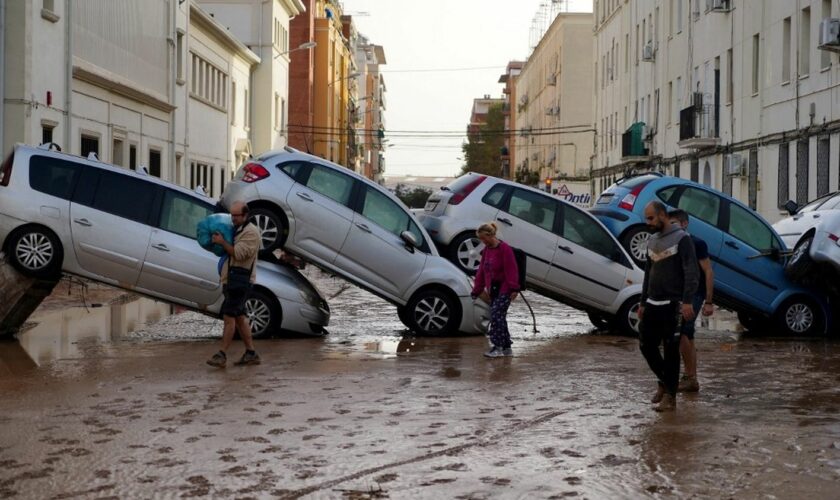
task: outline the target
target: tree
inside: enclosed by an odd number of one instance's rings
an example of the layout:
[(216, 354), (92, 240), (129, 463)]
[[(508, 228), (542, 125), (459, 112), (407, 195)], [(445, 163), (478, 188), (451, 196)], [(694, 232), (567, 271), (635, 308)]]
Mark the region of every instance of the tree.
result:
[(500, 176), (502, 172), (502, 162), (501, 158), (505, 137), (503, 106), (499, 104), (490, 107), (487, 114), (486, 122), (480, 125), (477, 131), (468, 133), (468, 141), (462, 144), (465, 163), (462, 167), (461, 174), (472, 172), (496, 176)]
[(394, 193), (404, 204), (410, 208), (423, 208), (427, 200), (432, 193), (432, 190), (421, 186), (417, 186), (410, 188), (399, 182), (395, 188)]

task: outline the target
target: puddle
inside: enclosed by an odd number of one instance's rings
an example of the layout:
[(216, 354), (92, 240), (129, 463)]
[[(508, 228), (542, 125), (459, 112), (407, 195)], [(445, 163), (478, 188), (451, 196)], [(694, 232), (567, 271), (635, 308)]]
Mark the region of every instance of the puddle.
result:
[(52, 312), (33, 318), (37, 325), (18, 335), (18, 343), (38, 367), (47, 362), (63, 359), (80, 357), (79, 343), (89, 341), (106, 342), (118, 339), (143, 326), (154, 323), (173, 313), (173, 306), (146, 298), (140, 297), (128, 302), (98, 307), (72, 307)]

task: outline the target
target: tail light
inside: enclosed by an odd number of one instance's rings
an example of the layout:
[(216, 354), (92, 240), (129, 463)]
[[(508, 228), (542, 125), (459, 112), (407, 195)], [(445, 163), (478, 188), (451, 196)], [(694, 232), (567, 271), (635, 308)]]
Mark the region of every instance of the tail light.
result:
[(628, 211), (633, 211), (636, 202), (639, 194), (647, 184), (645, 181), (645, 183), (641, 183), (636, 186), (627, 194), (622, 198), (617, 207), (624, 209)]
[(14, 153), (11, 153), (6, 159), (0, 167), (0, 186), (8, 186), (10, 181), (12, 168), (13, 164), (13, 159)]
[(269, 172), (266, 168), (259, 164), (255, 163), (247, 163), (243, 168), (243, 172), (244, 174), (242, 178), (243, 182), (252, 183), (264, 179), (270, 176)]
[(461, 202), (479, 186), (486, 178), (486, 176), (477, 176), (475, 179), (458, 191), (454, 193), (448, 202), (449, 205), (457, 205)]
[(839, 236), (832, 233), (828, 233), (828, 238), (832, 241), (839, 246), (840, 246), (840, 238)]

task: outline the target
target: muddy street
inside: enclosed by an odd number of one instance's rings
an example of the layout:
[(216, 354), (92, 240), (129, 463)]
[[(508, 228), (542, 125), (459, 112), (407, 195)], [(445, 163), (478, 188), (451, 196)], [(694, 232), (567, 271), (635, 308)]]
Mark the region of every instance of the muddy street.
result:
[(405, 334), (393, 307), (335, 279), (320, 276), (317, 283), (330, 300), (333, 316), (327, 338), (266, 339), (256, 343), (264, 364), (215, 370), (203, 363), (216, 348), (220, 322), (191, 313), (175, 314), (144, 299), (96, 307), (48, 310), (32, 320), (40, 322), (15, 341), (0, 346), (0, 498), (137, 498), (141, 497), (296, 498), (637, 498), (641, 496), (744, 498), (835, 498), (840, 472), (840, 345), (831, 341), (746, 337), (723, 317), (698, 333), (700, 393), (680, 397), (675, 414), (657, 415), (647, 402), (656, 387), (632, 338), (593, 333), (585, 315), (529, 293), (540, 331), (533, 334), (530, 315), (522, 302), (511, 308), (515, 357), (489, 360), (481, 356), (487, 345), (484, 337), (420, 338)]

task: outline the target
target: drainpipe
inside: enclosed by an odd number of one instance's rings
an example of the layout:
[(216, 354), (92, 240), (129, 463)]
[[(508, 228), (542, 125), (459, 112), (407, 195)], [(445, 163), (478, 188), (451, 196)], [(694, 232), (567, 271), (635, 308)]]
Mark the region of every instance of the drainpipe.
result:
[(5, 157), (5, 140), (4, 131), (5, 87), (4, 83), (5, 79), (5, 12), (6, 4), (5, 0), (0, 0), (0, 156)]
[(181, 184), (181, 179), (177, 177), (176, 160), (176, 135), (177, 113), (176, 87), (178, 51), (177, 38), (177, 16), (178, 2), (175, 0), (170, 0), (172, 6), (171, 13), (171, 36), (170, 45), (172, 49), (170, 65), (171, 72), (170, 79), (170, 104), (175, 108), (170, 111), (170, 171), (169, 181), (170, 180), (177, 184)]
[[(192, 168), (190, 156), (190, 138), (189, 134), (190, 122), (190, 104), (191, 100), (189, 92), (192, 84), (191, 80), (194, 76), (191, 71), (185, 71), (184, 78), (185, 81), (184, 88), (184, 147), (183, 164), (185, 172)], [(190, 36), (191, 12), (188, 4), (185, 10), (186, 11), (185, 18), (185, 31), (184, 38), (186, 42), (186, 48), (190, 47)], [(185, 65), (188, 59), (185, 56)], [(188, 49), (186, 54), (189, 55)], [(191, 184), (189, 187), (192, 188)]]
[(72, 27), (73, 21), (72, 17), (73, 9), (73, 0), (67, 0), (65, 3), (65, 29), (66, 35), (65, 56), (66, 60), (65, 77), (65, 111), (66, 115), (64, 135), (64, 151), (68, 152), (72, 152), (71, 141), (72, 110), (72, 90), (73, 68), (73, 44)]

